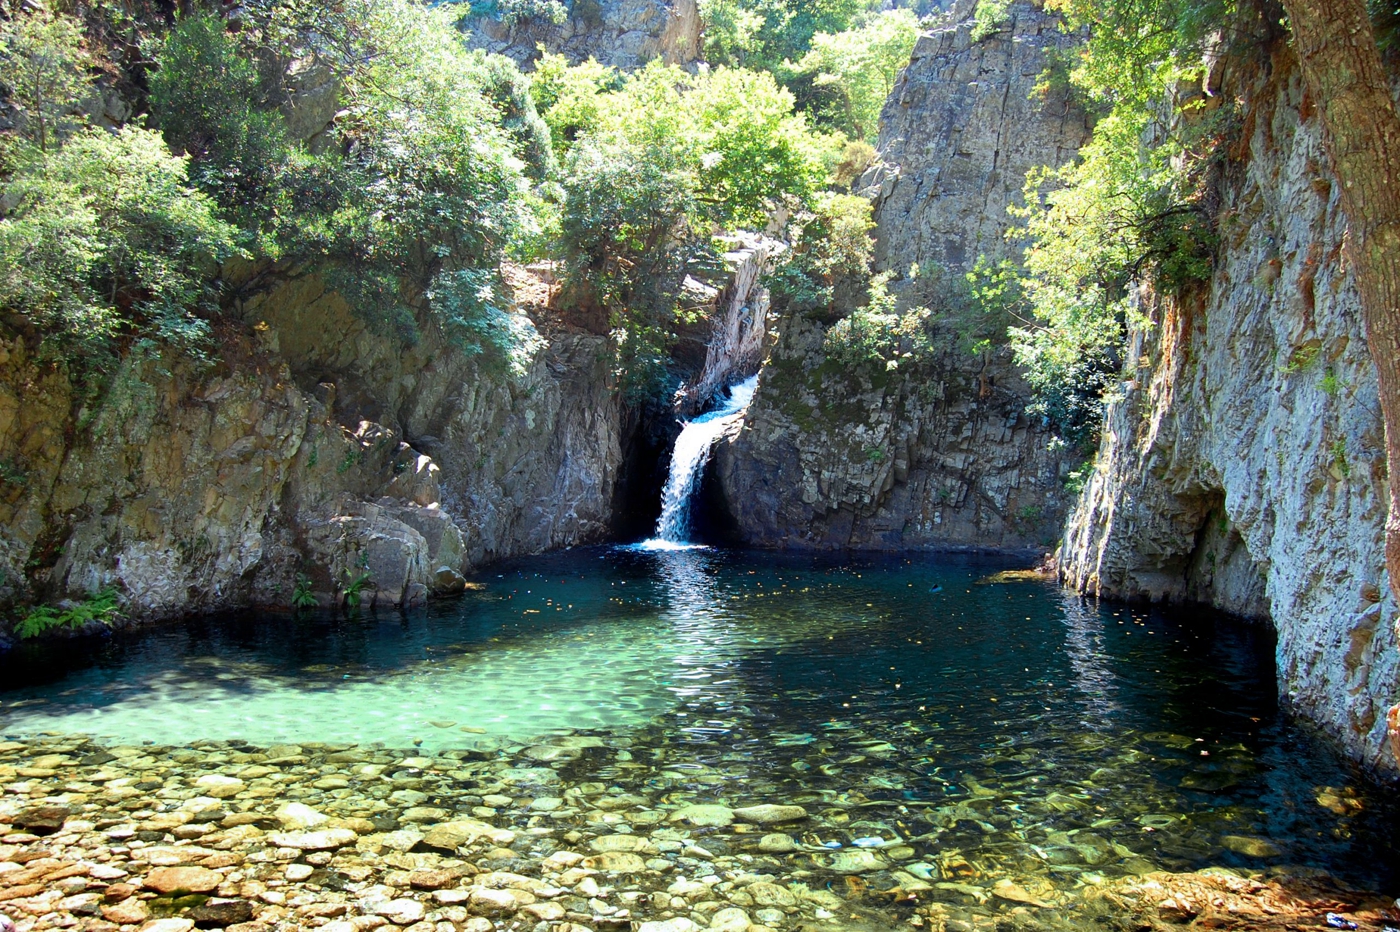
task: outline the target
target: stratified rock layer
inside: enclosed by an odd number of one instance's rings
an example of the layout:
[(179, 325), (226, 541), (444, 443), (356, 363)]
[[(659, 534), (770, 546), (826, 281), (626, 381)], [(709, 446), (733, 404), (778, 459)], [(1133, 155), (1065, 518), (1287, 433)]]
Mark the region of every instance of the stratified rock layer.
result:
[(1355, 283), (1342, 249), (1346, 225), (1322, 143), (1322, 129), (1289, 53), (1279, 49), (1267, 74), (1246, 88), (1242, 110), (1248, 115), (1220, 215), (1221, 258), (1207, 298), (1187, 304), (1144, 300), (1153, 325), (1133, 333), (1121, 399), (1110, 406), (1094, 473), (1068, 526), (1060, 557), (1065, 580), (1087, 592), (1111, 596), (1206, 601), (1239, 614), (1271, 617), (1277, 632), (1279, 692), (1296, 711), (1318, 723), (1359, 758), (1392, 770), (1396, 764), (1384, 747), (1384, 709), (1400, 696), (1400, 656), (1383, 559), (1386, 471), (1375, 372), (1366, 347)]

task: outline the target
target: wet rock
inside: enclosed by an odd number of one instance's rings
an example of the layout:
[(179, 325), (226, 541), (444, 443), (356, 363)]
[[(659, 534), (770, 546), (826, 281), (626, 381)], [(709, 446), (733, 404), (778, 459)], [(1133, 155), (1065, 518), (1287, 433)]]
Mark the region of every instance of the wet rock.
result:
[(423, 904), (411, 899), (401, 898), (382, 903), (375, 908), (374, 913), (387, 919), (397, 925), (409, 925), (423, 920), (426, 912)]
[(840, 851), (826, 858), (823, 863), (828, 869), (845, 874), (856, 874), (885, 869), (889, 866), (889, 862), (873, 850), (861, 848)]
[(766, 834), (761, 838), (758, 847), (760, 851), (767, 853), (783, 854), (798, 850), (798, 845), (791, 836), (781, 833)]
[(644, 922), (639, 925), (637, 932), (694, 932), (699, 928), (695, 922), (685, 917), (677, 917), (669, 920)]
[(426, 832), (422, 839), (422, 844), (428, 847), (453, 853), (459, 848), (483, 839), (500, 846), (508, 846), (514, 842), (516, 836), (511, 831), (497, 828), (487, 823), (476, 820), (458, 820), (434, 826)]
[(494, 917), (502, 917), (514, 914), (518, 908), (517, 900), (510, 890), (499, 890), (480, 887), (473, 887), (470, 892), (470, 905), (472, 910), (480, 915)]
[(786, 888), (770, 882), (757, 882), (745, 887), (746, 891), (756, 905), (763, 907), (774, 907), (785, 908), (795, 906), (797, 901), (793, 892)]
[(71, 816), (71, 811), (68, 807), (55, 805), (29, 808), (21, 811), (14, 818), (14, 823), (35, 835), (43, 836), (55, 833), (62, 829), (64, 822)]
[(246, 784), (241, 779), (218, 774), (207, 774), (197, 779), (194, 785), (201, 793), (216, 799), (226, 799), (234, 797), (245, 788)]
[(803, 807), (795, 805), (783, 805), (765, 804), (733, 810), (734, 817), (741, 821), (761, 825), (774, 824), (808, 819), (808, 814)]
[(1050, 904), (1036, 897), (1023, 887), (1010, 880), (1001, 880), (992, 887), (992, 894), (997, 898), (1005, 901), (1042, 908), (1049, 908)]
[(684, 807), (672, 814), (670, 821), (680, 821), (696, 827), (727, 827), (735, 821), (735, 811), (725, 806), (714, 804), (698, 804)]
[(645, 860), (639, 855), (626, 852), (606, 852), (595, 857), (586, 859), (585, 864), (592, 869), (614, 873), (640, 873), (647, 869)]
[(290, 830), (302, 830), (315, 828), (324, 824), (329, 820), (327, 816), (304, 804), (293, 802), (284, 805), (277, 809), (274, 815), (283, 828)]
[(102, 907), (101, 914), (105, 920), (122, 925), (130, 925), (142, 923), (149, 919), (149, 910), (144, 901), (134, 898), (125, 898), (120, 902), (114, 905)]
[(213, 870), (201, 867), (184, 866), (182, 867), (162, 867), (152, 870), (144, 880), (144, 886), (162, 894), (189, 893), (204, 893), (216, 889), (223, 880), (222, 875)]
[(636, 835), (622, 834), (600, 836), (591, 840), (589, 844), (594, 851), (602, 853), (618, 852), (655, 853), (658, 849), (646, 839)]
[(1270, 858), (1283, 854), (1278, 847), (1265, 839), (1247, 836), (1233, 835), (1227, 835), (1220, 838), (1221, 844), (1230, 850), (1250, 857), (1261, 858)]
[(281, 848), (293, 848), (305, 851), (320, 851), (333, 850), (355, 843), (357, 837), (356, 833), (348, 829), (327, 829), (322, 831), (275, 833), (268, 835), (268, 843)]
[(198, 927), (222, 927), (252, 921), (254, 915), (252, 904), (244, 900), (234, 899), (220, 899), (214, 898), (190, 909), (187, 915)]
[(750, 924), (750, 918), (743, 909), (736, 907), (727, 907), (717, 911), (711, 918), (709, 928), (718, 932), (744, 932)]
[(149, 922), (141, 927), (140, 932), (188, 932), (196, 926), (192, 920), (185, 918), (164, 918)]

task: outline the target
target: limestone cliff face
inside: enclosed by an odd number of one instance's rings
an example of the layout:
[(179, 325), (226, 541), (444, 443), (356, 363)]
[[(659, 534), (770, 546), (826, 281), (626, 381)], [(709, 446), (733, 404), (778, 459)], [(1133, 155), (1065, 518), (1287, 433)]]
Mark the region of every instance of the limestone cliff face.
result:
[(697, 0), (590, 0), (571, 3), (568, 17), (559, 25), (532, 18), (509, 24), (487, 16), (473, 17), (465, 23), (471, 46), (508, 56), (523, 64), (537, 59), (540, 46), (578, 62), (593, 58), (604, 64), (631, 71), (657, 59), (674, 64), (687, 64), (698, 58), (701, 24)]
[[(1069, 500), (1062, 489), (1069, 459), (1048, 449), (1052, 435), (1023, 412), (1028, 394), (1004, 348), (974, 355), (960, 349), (946, 327), (935, 336), (943, 346), (929, 363), (892, 372), (848, 373), (823, 359), (821, 325), (791, 318), (771, 324), (779, 333), (742, 430), (717, 450), (715, 469), (736, 534), (748, 544), (767, 546), (902, 548), (978, 547), (1025, 549), (1052, 547)], [(1031, 96), (1049, 54), (1074, 44), (1048, 15), (1028, 3), (1015, 3), (1003, 31), (973, 43), (970, 3), (919, 42), (883, 112), (879, 163), (860, 184), (875, 203), (878, 264), (895, 275), (892, 286), (908, 304), (931, 299), (920, 291), (936, 266), (956, 275), (972, 266), (980, 253), (992, 258), (1009, 255), (1007, 206), (1018, 198), (1028, 169), (1067, 162), (1087, 137), (1087, 118), (1064, 98)], [(910, 276), (915, 263), (926, 274)]]
[(1383, 711), (1400, 693), (1395, 604), (1386, 585), (1383, 550), (1386, 485), (1383, 436), (1374, 371), (1366, 348), (1353, 276), (1341, 250), (1346, 226), (1322, 144), (1322, 129), (1289, 53), (1279, 49), (1264, 75), (1251, 80), (1243, 93), (1244, 130), (1222, 198), (1220, 260), (1207, 298), (1188, 304), (1144, 300), (1153, 326), (1133, 333), (1121, 398), (1110, 406), (1094, 473), (1067, 526), (1060, 559), (1066, 581), (1087, 592), (1109, 596), (1204, 601), (1244, 615), (1269, 616), (1277, 632), (1279, 692), (1297, 712), (1317, 722), (1359, 758), (1392, 769), (1396, 763), (1383, 749)]
[(7, 601), (27, 590), (50, 597), (77, 596), (115, 584), (132, 615), (150, 617), (255, 604), (286, 605), (303, 574), (322, 603), (334, 602), (363, 575), (369, 604), (413, 604), (432, 592), (461, 588), (461, 574), (485, 560), (591, 540), (606, 533), (620, 452), (620, 407), (610, 386), (604, 337), (562, 331), (545, 339), (519, 375), (507, 377), (429, 336), (411, 348), (369, 331), (316, 276), (286, 276), (265, 269), (246, 282), (237, 308), (249, 326), (229, 326), (213, 365), (129, 356), (107, 384), (74, 386), (64, 374), (30, 357), (18, 338), (0, 346), (0, 553)]

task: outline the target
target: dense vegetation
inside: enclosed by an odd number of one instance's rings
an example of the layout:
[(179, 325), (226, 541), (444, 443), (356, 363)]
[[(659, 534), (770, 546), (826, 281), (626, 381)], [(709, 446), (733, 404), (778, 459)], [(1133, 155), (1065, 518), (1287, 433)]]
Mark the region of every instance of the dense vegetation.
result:
[[(872, 135), (880, 105), (913, 40), (916, 20), (909, 11), (870, 13), (862, 0), (733, 8), (756, 32), (725, 36), (724, 10), (711, 8), (714, 67), (688, 71), (656, 63), (629, 76), (591, 61), (576, 65), (548, 55), (527, 75), (508, 59), (468, 50), (457, 27), (466, 13), (557, 20), (557, 4), (497, 4), (427, 9), (409, 0), (359, 0), (329, 8), (283, 0), (250, 3), (236, 30), (213, 8), (189, 7), (172, 23), (117, 5), (59, 13), (17, 11), (2, 25), (7, 95), (22, 115), (0, 167), (7, 191), (0, 220), (0, 305), (56, 359), (102, 368), (133, 346), (163, 343), (196, 355), (206, 352), (222, 299), (216, 269), (233, 255), (320, 269), (366, 321), (411, 342), (430, 330), (491, 362), (522, 366), (534, 350), (533, 331), (504, 309), (500, 263), (557, 257), (564, 263), (570, 301), (606, 312), (615, 336), (619, 373), (635, 398), (662, 392), (666, 352), (686, 314), (680, 294), (685, 275), (714, 263), (713, 235), (737, 228), (762, 229), (779, 210), (804, 218), (835, 203), (822, 191), (849, 183), (873, 154), (862, 138)], [(93, 40), (98, 33), (140, 41), (151, 68), (125, 75), (127, 87), (148, 87), (142, 112), (119, 128), (96, 124), (112, 55)], [(308, 126), (297, 92), (329, 83), (337, 87), (336, 107)], [(802, 100), (787, 86), (842, 89)]]

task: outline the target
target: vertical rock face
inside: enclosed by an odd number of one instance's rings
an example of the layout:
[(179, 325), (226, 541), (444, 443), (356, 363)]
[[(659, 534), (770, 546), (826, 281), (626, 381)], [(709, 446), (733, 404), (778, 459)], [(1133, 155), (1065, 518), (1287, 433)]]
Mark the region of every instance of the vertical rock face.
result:
[[(876, 373), (852, 372), (824, 359), (822, 325), (806, 319), (775, 321), (779, 334), (742, 430), (718, 449), (715, 467), (732, 524), (746, 543), (770, 546), (905, 548), (976, 547), (1027, 549), (1052, 546), (1069, 500), (1062, 487), (1070, 458), (1048, 450), (1051, 435), (1023, 412), (1028, 394), (1005, 348), (970, 355), (945, 328), (934, 337), (943, 347), (925, 364)], [(920, 299), (921, 282), (909, 274), (911, 265), (961, 274), (982, 254), (994, 259), (1010, 254), (1008, 205), (1018, 200), (1026, 172), (1039, 165), (1060, 165), (1072, 158), (1089, 133), (1086, 116), (1061, 96), (1031, 96), (1048, 57), (1075, 45), (1050, 16), (1028, 3), (1015, 3), (1002, 31), (973, 43), (970, 3), (949, 24), (922, 36), (882, 115), (879, 165), (860, 182), (875, 204), (878, 264), (895, 275), (892, 286), (910, 304)]]
[(1004, 238), (1009, 225), (1008, 206), (1019, 203), (1027, 172), (1040, 166), (1060, 166), (1073, 159), (1088, 137), (1089, 125), (1083, 112), (1058, 93), (1043, 94), (1035, 89), (1051, 57), (1070, 53), (1082, 40), (1061, 30), (1056, 18), (1030, 4), (1016, 2), (998, 32), (974, 43), (971, 16), (975, 4), (960, 4), (961, 21), (922, 35), (881, 115), (880, 162), (861, 182), (874, 197), (877, 225), (877, 266), (903, 278), (912, 264), (966, 270), (980, 254), (998, 258), (1012, 252)]
[(1085, 591), (1104, 595), (1209, 602), (1236, 613), (1271, 617), (1276, 630), (1280, 694), (1297, 712), (1319, 723), (1360, 759), (1394, 770), (1395, 762), (1384, 750), (1384, 710), (1400, 693), (1395, 607), (1385, 580), (1383, 545), (1386, 492), (1383, 434), (1373, 365), (1368, 356), (1354, 281), (1341, 250), (1346, 226), (1322, 144), (1322, 130), (1289, 53), (1279, 49), (1268, 71), (1244, 90), (1245, 127), (1223, 195), (1220, 261), (1207, 297), (1190, 305), (1146, 299), (1152, 328), (1133, 334), (1122, 398), (1110, 406), (1094, 473), (1068, 525), (1059, 560), (1067, 581)]
[(687, 64), (698, 58), (701, 23), (696, 0), (575, 0), (564, 22), (557, 24), (534, 18), (508, 23), (480, 15), (466, 21), (470, 46), (509, 56), (522, 64), (538, 59), (540, 46), (578, 62), (589, 59), (630, 71), (658, 59), (674, 64)]
[(203, 369), (190, 362), (129, 357), (107, 383), (86, 396), (60, 372), (27, 356), (22, 340), (0, 346), (0, 559), (7, 602), (23, 585), (52, 596), (81, 596), (115, 584), (132, 615), (159, 616), (261, 603), (286, 605), (299, 581), (325, 604), (353, 589), (363, 603), (413, 604), (433, 592), (461, 588), (463, 572), (487, 560), (595, 539), (607, 532), (620, 453), (620, 407), (609, 381), (605, 337), (564, 332), (542, 340), (513, 376), (490, 368), (430, 335), (411, 348), (369, 330), (315, 275), (278, 278), (265, 269), (240, 303), (250, 336), (224, 339), (221, 358)]

